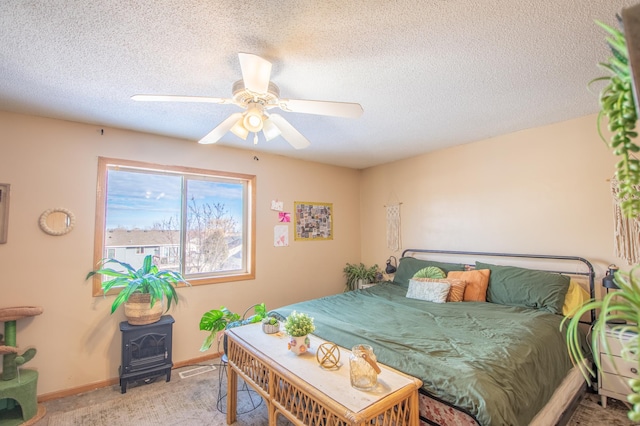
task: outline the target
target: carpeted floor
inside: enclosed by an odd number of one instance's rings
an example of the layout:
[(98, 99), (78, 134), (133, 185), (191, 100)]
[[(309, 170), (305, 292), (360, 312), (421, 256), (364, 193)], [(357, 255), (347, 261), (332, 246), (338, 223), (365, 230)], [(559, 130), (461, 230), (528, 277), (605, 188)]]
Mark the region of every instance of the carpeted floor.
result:
[[(217, 410), (216, 405), (226, 412), (226, 398), (222, 399), (218, 405), (218, 385), (222, 371), (218, 363), (218, 359), (211, 364), (203, 364), (204, 368), (197, 366), (189, 366), (174, 370), (170, 382), (166, 382), (164, 376), (149, 383), (142, 382), (130, 384), (127, 389), (127, 393), (122, 394), (118, 385), (108, 387), (65, 398), (44, 403), (47, 412), (44, 418), (34, 424), (38, 426), (112, 426), (128, 425), (143, 426), (176, 425), (185, 426), (206, 425), (215, 426), (226, 425), (226, 414)], [(607, 409), (600, 407), (598, 395), (587, 394), (570, 420), (569, 426), (622, 426), (633, 425), (626, 418), (627, 407), (621, 402), (610, 399)], [(238, 413), (236, 426), (263, 426), (269, 423), (265, 403), (253, 392), (243, 391), (238, 394)], [(290, 424), (281, 417), (278, 426), (284, 426)], [(226, 389), (226, 374), (223, 374), (222, 390)], [(238, 389), (243, 389), (241, 380)], [(210, 369), (212, 364), (216, 370)]]

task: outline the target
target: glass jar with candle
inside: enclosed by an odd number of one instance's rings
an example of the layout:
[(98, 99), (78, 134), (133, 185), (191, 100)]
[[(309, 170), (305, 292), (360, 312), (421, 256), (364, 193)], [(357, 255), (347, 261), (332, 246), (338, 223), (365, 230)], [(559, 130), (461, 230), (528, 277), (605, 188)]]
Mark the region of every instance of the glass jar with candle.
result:
[(371, 346), (367, 345), (355, 345), (352, 349), (349, 361), (350, 367), (350, 376), (351, 386), (357, 389), (364, 390), (372, 390), (377, 384), (377, 375), (380, 371), (376, 361), (376, 357)]

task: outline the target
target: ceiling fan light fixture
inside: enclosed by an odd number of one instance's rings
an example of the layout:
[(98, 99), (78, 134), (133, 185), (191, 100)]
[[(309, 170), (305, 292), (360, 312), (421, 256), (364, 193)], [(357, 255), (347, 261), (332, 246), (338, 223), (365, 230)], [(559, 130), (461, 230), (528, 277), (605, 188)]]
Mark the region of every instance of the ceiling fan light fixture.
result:
[(248, 108), (246, 113), (243, 119), (244, 128), (251, 132), (256, 133), (263, 129), (263, 110), (261, 106), (254, 104)]
[(280, 129), (269, 119), (271, 118), (268, 118), (263, 121), (263, 126), (262, 130), (266, 140), (269, 141), (279, 136), (281, 133)]
[(243, 118), (240, 118), (234, 125), (230, 130), (233, 133), (237, 136), (244, 140), (246, 140), (247, 137), (249, 132), (243, 125)]

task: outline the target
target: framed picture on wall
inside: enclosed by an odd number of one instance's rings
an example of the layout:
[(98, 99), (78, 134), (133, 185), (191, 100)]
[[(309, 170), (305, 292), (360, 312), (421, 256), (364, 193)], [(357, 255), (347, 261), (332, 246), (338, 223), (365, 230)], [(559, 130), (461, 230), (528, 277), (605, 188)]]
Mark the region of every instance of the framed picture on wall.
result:
[(8, 225), (9, 205), (9, 192), (10, 184), (0, 184), (0, 244), (3, 244), (7, 242)]
[(333, 240), (333, 207), (332, 203), (305, 202), (296, 202), (294, 204), (294, 224), (295, 232), (294, 239), (302, 241), (321, 240)]

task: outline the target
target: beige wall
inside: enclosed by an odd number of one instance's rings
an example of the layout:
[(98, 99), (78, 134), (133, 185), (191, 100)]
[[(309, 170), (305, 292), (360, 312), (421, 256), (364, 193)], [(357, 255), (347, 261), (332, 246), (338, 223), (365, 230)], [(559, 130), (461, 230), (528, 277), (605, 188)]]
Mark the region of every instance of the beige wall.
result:
[[(294, 160), (279, 156), (259, 154), (259, 162), (252, 159), (255, 153), (216, 146), (202, 146), (193, 142), (107, 128), (102, 136), (97, 126), (0, 112), (0, 183), (11, 183), (8, 243), (0, 245), (0, 307), (35, 305), (45, 308), (42, 316), (18, 321), (17, 341), (20, 347), (36, 346), (39, 354), (25, 366), (40, 370), (38, 391), (39, 396), (117, 377), (120, 363), (120, 334), (118, 325), (124, 318), (122, 312), (109, 316), (111, 298), (91, 297), (91, 283), (83, 278), (92, 268), (97, 162), (100, 156), (252, 174), (257, 175), (257, 275), (255, 280), (180, 289), (180, 304), (171, 313), (175, 319), (174, 329), (173, 360), (179, 362), (202, 356), (199, 347), (206, 334), (198, 329), (200, 316), (206, 311), (224, 305), (240, 313), (254, 303), (265, 302), (269, 308), (338, 292), (343, 288), (342, 268), (346, 262), (360, 259), (359, 206), (359, 171)], [(295, 242), (290, 232), (290, 247), (276, 249), (273, 245), (273, 226), (278, 224), (277, 213), (270, 210), (271, 199), (283, 201), (286, 209), (292, 210), (294, 201), (332, 202), (335, 210), (334, 241)], [(44, 210), (56, 207), (69, 208), (77, 217), (76, 227), (69, 235), (56, 237), (47, 235), (38, 229), (38, 217)]]
[[(91, 298), (91, 285), (83, 279), (92, 266), (97, 156), (102, 156), (257, 174), (257, 280), (180, 289), (181, 303), (171, 312), (176, 320), (174, 328), (174, 361), (178, 362), (202, 356), (198, 349), (205, 334), (197, 329), (201, 313), (224, 304), (237, 312), (256, 302), (266, 302), (268, 308), (341, 291), (343, 286), (342, 268), (346, 262), (384, 263), (388, 255), (401, 255), (386, 248), (385, 203), (402, 201), (402, 248), (419, 248), (540, 253), (583, 256), (593, 262), (600, 277), (610, 262), (626, 268), (625, 262), (613, 256), (613, 221), (608, 179), (612, 176), (615, 159), (596, 134), (595, 115), (511, 134), (359, 171), (260, 154), (260, 161), (253, 160), (253, 153), (216, 146), (200, 146), (192, 142), (107, 128), (101, 137), (100, 127), (0, 112), (1, 139), (0, 182), (12, 184), (9, 236), (8, 244), (0, 245), (0, 306), (43, 305), (44, 315), (18, 322), (18, 345), (38, 347), (38, 356), (26, 366), (40, 369), (39, 395), (46, 394), (117, 377), (120, 346), (118, 324), (123, 318), (121, 311), (109, 317), (110, 298)], [(294, 200), (333, 202), (335, 210), (335, 241), (290, 243), (289, 248), (274, 248), (272, 243), (276, 214), (269, 209), (272, 198), (284, 201), (286, 209), (291, 209)], [(54, 207), (70, 208), (77, 216), (76, 229), (64, 237), (51, 237), (38, 230), (37, 221), (42, 211)]]
[(613, 256), (613, 227), (612, 204), (608, 179), (612, 177), (616, 160), (597, 135), (595, 115), (459, 146), (364, 170), (361, 185), (361, 208), (362, 258), (365, 263), (383, 265), (389, 255), (399, 256), (402, 251), (392, 252), (386, 248), (386, 221), (384, 205), (393, 201), (401, 201), (403, 248), (417, 248), (496, 252), (527, 253), (582, 256), (594, 263), (597, 275), (603, 275), (607, 265), (612, 262), (626, 268), (626, 262)]

